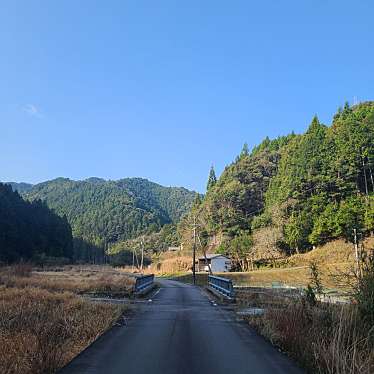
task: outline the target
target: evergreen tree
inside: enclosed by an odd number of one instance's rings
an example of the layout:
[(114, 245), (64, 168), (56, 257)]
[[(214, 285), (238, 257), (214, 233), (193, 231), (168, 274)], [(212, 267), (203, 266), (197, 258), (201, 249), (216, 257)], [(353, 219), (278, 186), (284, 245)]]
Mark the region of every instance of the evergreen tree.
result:
[(244, 143), (242, 150), (240, 154), (240, 158), (241, 158), (245, 157), (249, 155), (249, 148), (247, 143)]
[(207, 191), (208, 191), (216, 184), (217, 180), (215, 172), (213, 165), (212, 164), (210, 171), (207, 184)]
[(201, 205), (202, 201), (201, 197), (199, 193), (196, 193), (196, 195), (192, 205), (192, 208), (197, 208)]

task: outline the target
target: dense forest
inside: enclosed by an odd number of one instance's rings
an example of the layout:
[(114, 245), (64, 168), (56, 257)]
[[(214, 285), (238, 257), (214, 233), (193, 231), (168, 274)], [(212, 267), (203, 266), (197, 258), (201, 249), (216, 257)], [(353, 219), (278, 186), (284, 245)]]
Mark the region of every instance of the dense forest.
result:
[(200, 230), (200, 241), (210, 250), (229, 254), (235, 259), (238, 269), (247, 269), (254, 260), (267, 260), (293, 253), (304, 252), (333, 239), (342, 237), (349, 241), (354, 241), (354, 229), (359, 239), (371, 233), (374, 229), (374, 102), (367, 102), (351, 107), (347, 104), (336, 113), (331, 126), (323, 125), (315, 116), (304, 134), (283, 136), (273, 140), (267, 138), (250, 152), (246, 144), (234, 163), (226, 167), (218, 181), (212, 168), (210, 172), (206, 195), (202, 201), (198, 196), (189, 214), (184, 217), (179, 225), (179, 232), (182, 242), (190, 243), (192, 219), (197, 219)]
[[(74, 259), (78, 261), (100, 262), (104, 260), (104, 251), (119, 243), (132, 244), (128, 240), (143, 235), (157, 237), (155, 233), (159, 232), (164, 225), (175, 224), (190, 209), (195, 193), (184, 188), (164, 187), (142, 178), (129, 178), (116, 181), (108, 181), (94, 177), (83, 181), (74, 181), (63, 177), (53, 180), (34, 185), (11, 183), (13, 189), (19, 191), (24, 198), (30, 201), (42, 200), (61, 217), (66, 217), (72, 227), (74, 239)], [(163, 237), (162, 232), (158, 237)], [(155, 244), (160, 244), (158, 239)]]
[(11, 187), (0, 183), (0, 263), (9, 263), (21, 260), (29, 261), (27, 260), (41, 261), (46, 257), (54, 257), (65, 258), (70, 261), (73, 256), (73, 241), (71, 228), (65, 217), (60, 217), (48, 208), (46, 204), (39, 200), (35, 200), (32, 202), (25, 201), (18, 193), (13, 191)]

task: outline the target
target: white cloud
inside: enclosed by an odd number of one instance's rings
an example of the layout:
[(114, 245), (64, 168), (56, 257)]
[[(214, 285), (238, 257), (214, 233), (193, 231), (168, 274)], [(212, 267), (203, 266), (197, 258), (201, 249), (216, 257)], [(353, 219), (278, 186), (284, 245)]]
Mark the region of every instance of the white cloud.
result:
[(42, 118), (43, 116), (41, 110), (33, 104), (27, 104), (22, 107), (22, 109), (23, 111), (30, 116), (35, 117)]

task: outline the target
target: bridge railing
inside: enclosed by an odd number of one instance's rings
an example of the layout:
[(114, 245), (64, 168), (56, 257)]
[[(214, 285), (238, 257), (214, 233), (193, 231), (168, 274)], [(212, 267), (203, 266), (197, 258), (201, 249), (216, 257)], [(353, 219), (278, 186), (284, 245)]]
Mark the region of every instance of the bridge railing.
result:
[(208, 278), (208, 285), (222, 294), (229, 297), (234, 297), (234, 290), (232, 282), (232, 280), (226, 278), (209, 275)]
[(151, 274), (149, 275), (138, 276), (137, 275), (135, 284), (134, 289), (136, 293), (140, 292), (146, 288), (153, 284), (154, 280), (154, 274)]

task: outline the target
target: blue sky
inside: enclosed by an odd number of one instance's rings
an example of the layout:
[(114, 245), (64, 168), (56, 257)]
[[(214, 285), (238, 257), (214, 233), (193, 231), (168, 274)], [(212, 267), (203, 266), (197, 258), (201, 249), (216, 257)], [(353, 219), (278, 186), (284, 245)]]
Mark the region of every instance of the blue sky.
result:
[(0, 10), (0, 149), (0, 180), (36, 182), (61, 176), (79, 179), (95, 176), (113, 179), (135, 176), (145, 177), (162, 184), (183, 186), (203, 192), (210, 166), (214, 164), (218, 173), (239, 154), (244, 141), (251, 147), (267, 136), (274, 137), (294, 131), (303, 132), (315, 113), (326, 124), (330, 123), (334, 111), (346, 101), (361, 101), (373, 99), (374, 75), (374, 52), (373, 1), (289, 0), (242, 1), (200, 0), (65, 1), (2, 0)]

